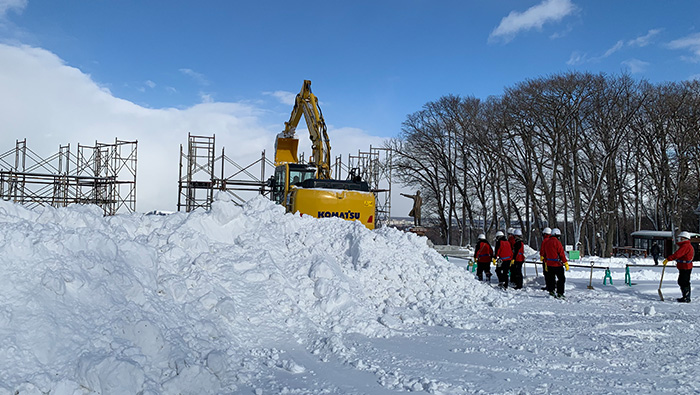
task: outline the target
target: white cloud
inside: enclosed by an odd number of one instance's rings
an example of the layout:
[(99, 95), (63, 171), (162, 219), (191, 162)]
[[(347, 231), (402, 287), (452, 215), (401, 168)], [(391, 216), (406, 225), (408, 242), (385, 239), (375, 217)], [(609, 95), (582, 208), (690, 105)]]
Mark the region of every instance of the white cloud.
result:
[[(581, 55), (578, 51), (572, 53), (572, 54), (567, 62), (568, 65), (576, 65), (586, 63), (595, 63), (611, 56), (626, 47), (646, 47), (654, 36), (661, 32), (661, 29), (651, 29), (647, 34), (625, 42), (624, 40), (619, 40), (601, 55), (589, 57), (585, 54)], [(649, 64), (641, 65), (638, 60), (634, 59), (622, 63), (633, 70), (637, 70), (641, 67), (644, 67)]]
[(621, 40), (620, 40), (612, 47), (605, 52), (602, 57), (604, 58), (608, 57), (614, 53), (618, 51), (624, 46), (624, 42)]
[(587, 55), (581, 53), (577, 51), (576, 51), (571, 54), (569, 60), (565, 63), (568, 65), (572, 66), (581, 64), (587, 62)]
[(632, 46), (640, 47), (644, 47), (648, 45), (653, 37), (659, 34), (663, 29), (650, 29), (646, 35), (638, 37), (634, 39), (627, 42), (627, 45)]
[(649, 65), (650, 63), (637, 59), (631, 58), (633, 59), (629, 59), (622, 62), (622, 65), (626, 66), (629, 69), (630, 73), (635, 74), (644, 72)]
[(194, 70), (187, 68), (183, 68), (179, 70), (182, 74), (192, 77), (198, 84), (203, 86), (207, 86), (209, 85), (209, 81), (207, 80), (203, 74), (194, 71)]
[(547, 22), (557, 22), (576, 11), (576, 6), (569, 0), (544, 0), (543, 2), (530, 8), (523, 12), (511, 11), (508, 16), (504, 17), (496, 28), (491, 33), (489, 37), (489, 41), (495, 41), (500, 39), (507, 43), (514, 38), (519, 32), (530, 30), (534, 28), (539, 29)]
[(146, 80), (148, 81), (145, 81), (145, 85), (152, 89), (156, 87), (156, 83), (150, 80)]
[(201, 92), (199, 94), (201, 102), (204, 103), (213, 103), (214, 101), (213, 95), (209, 93)]
[(28, 3), (28, 0), (0, 0), (0, 18), (4, 18), (8, 12), (8, 11), (12, 10), (20, 14), (26, 7)]
[[(0, 118), (4, 122), (0, 139), (0, 154), (15, 148), (15, 140), (27, 139), (27, 146), (40, 156), (46, 158), (56, 153), (59, 146), (70, 143), (74, 153), (76, 144), (92, 145), (96, 141), (110, 143), (116, 138), (129, 141), (138, 140), (137, 210), (141, 212), (157, 209), (175, 211), (178, 195), (177, 185), (179, 166), (180, 144), (187, 145), (188, 133), (206, 136), (216, 135), (217, 156), (225, 146), (227, 156), (244, 166), (260, 159), (261, 152), (265, 150), (269, 159), (273, 156), (274, 138), (287, 119), (272, 111), (251, 105), (250, 101), (233, 103), (223, 102), (206, 102), (184, 109), (169, 108), (157, 109), (146, 108), (116, 97), (78, 69), (67, 65), (53, 53), (40, 48), (0, 44)], [(329, 127), (334, 156), (368, 150), (369, 144), (380, 145), (382, 139), (356, 129)], [(310, 146), (308, 138), (300, 130), (300, 149), (309, 158)]]
[(695, 33), (679, 39), (677, 39), (672, 41), (668, 43), (668, 47), (672, 49), (685, 49), (691, 51), (695, 57), (700, 58), (700, 33)]
[(273, 92), (263, 92), (264, 95), (272, 96), (273, 97), (283, 104), (288, 105), (294, 105), (296, 96), (297, 93), (286, 91), (275, 91)]

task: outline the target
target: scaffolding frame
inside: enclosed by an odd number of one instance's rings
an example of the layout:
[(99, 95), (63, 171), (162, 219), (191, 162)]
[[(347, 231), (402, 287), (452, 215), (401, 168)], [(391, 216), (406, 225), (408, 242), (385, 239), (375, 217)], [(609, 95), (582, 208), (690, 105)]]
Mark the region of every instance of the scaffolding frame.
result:
[(115, 139), (115, 143), (102, 143), (96, 142), (94, 146), (78, 145), (77, 154), (72, 154), (70, 144), (60, 145), (57, 153), (43, 158), (27, 147), (26, 139), (16, 141), (16, 147), (0, 155), (0, 199), (25, 205), (31, 208), (40, 206), (63, 207), (73, 204), (94, 204), (102, 208), (104, 215), (114, 215), (121, 211), (136, 212), (137, 141), (126, 141)]
[(348, 160), (348, 173), (358, 175), (369, 184), (371, 191), (376, 195), (376, 205), (377, 225), (388, 224), (391, 219), (392, 160), (393, 156), (393, 151), (389, 148), (383, 148), (373, 147), (370, 145), (369, 151), (364, 152), (358, 150), (358, 155), (349, 155)]
[[(185, 153), (183, 145), (180, 145), (180, 166), (178, 186), (178, 199), (177, 210), (189, 212), (199, 208), (210, 209), (213, 201), (215, 191), (225, 191), (236, 205), (243, 205), (247, 200), (240, 192), (256, 192), (263, 195), (269, 193), (265, 177), (266, 167), (270, 167), (274, 171), (274, 163), (265, 157), (265, 151), (262, 151), (260, 159), (244, 166), (225, 155), (225, 148), (221, 148), (221, 155), (215, 157), (215, 135), (209, 136), (193, 135), (189, 133), (188, 138), (187, 153)], [(257, 165), (260, 169), (259, 178), (252, 172)], [(215, 169), (220, 169), (219, 175), (215, 174)]]
[[(225, 155), (225, 149), (221, 148), (221, 156), (215, 156), (215, 136), (199, 136), (188, 133), (187, 151), (180, 144), (180, 165), (178, 187), (178, 199), (177, 210), (189, 212), (198, 208), (211, 209), (215, 191), (224, 191), (229, 194), (235, 204), (242, 205), (247, 201), (241, 192), (256, 192), (266, 196), (270, 191), (265, 175), (268, 168), (274, 173), (274, 163), (265, 157), (265, 151), (262, 151), (261, 158), (244, 167)], [(392, 150), (388, 148), (379, 148), (370, 146), (369, 152), (358, 151), (358, 155), (348, 155), (348, 163), (343, 163), (342, 156), (336, 156), (332, 169), (335, 179), (349, 179), (356, 175), (367, 181), (376, 197), (377, 207), (376, 217), (377, 225), (388, 224), (391, 218), (391, 189), (392, 181), (391, 172)], [(303, 153), (299, 157), (300, 163), (305, 163)], [(259, 177), (254, 173), (259, 166)], [(219, 170), (218, 174), (215, 173), (215, 168)]]

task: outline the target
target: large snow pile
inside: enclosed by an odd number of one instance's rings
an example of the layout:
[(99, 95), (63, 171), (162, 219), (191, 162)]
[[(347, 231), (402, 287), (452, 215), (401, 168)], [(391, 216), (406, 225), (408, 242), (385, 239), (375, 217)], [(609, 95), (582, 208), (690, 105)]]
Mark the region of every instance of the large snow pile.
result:
[(418, 324), (449, 324), (450, 317), (438, 312), (444, 307), (456, 307), (496, 292), (473, 281), (471, 274), (451, 264), (427, 246), (424, 238), (387, 228), (370, 231), (358, 223), (334, 219), (318, 220), (284, 213), (282, 208), (261, 197), (241, 208), (223, 199), (214, 203), (211, 210), (161, 216), (137, 214), (103, 217), (100, 209), (88, 205), (31, 210), (0, 200), (0, 274), (0, 394), (52, 394), (229, 393), (249, 384), (261, 370), (274, 368), (293, 372), (304, 371), (304, 367), (275, 350), (275, 345), (294, 342), (314, 354), (343, 353), (342, 337), (351, 332), (370, 337), (384, 337)]

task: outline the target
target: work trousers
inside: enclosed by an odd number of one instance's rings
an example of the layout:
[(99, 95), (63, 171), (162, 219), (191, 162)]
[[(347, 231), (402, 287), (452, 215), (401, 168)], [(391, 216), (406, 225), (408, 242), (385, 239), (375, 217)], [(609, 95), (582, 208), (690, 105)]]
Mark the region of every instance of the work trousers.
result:
[(684, 287), (690, 287), (690, 280), (692, 269), (679, 269), (679, 273), (677, 282), (679, 286), (680, 286), (682, 290)]
[(504, 261), (500, 261), (495, 271), (498, 277), (499, 284), (505, 288), (509, 287), (508, 286), (508, 272), (509, 274), (511, 260), (506, 260)]
[(485, 272), (488, 280), (491, 276), (490, 266), (491, 262), (489, 261), (487, 262), (477, 262), (477, 278), (481, 281), (483, 281), (483, 273)]
[(565, 268), (562, 266), (548, 266), (547, 271), (548, 275), (545, 275), (546, 283), (548, 292), (553, 292), (556, 290), (557, 294), (563, 295), (565, 290)]
[(523, 277), (522, 270), (523, 262), (514, 261), (510, 267), (510, 281), (515, 289), (519, 289), (523, 287)]

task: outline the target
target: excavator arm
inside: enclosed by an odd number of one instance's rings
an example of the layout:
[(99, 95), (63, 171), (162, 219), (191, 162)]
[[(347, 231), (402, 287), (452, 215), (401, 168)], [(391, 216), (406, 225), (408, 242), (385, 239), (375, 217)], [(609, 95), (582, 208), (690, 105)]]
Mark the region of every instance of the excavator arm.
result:
[(300, 93), (296, 95), (295, 103), (289, 121), (285, 123), (285, 129), (277, 137), (275, 151), (275, 161), (276, 165), (287, 163), (298, 163), (298, 140), (295, 132), (302, 115), (305, 119), (312, 144), (312, 153), (311, 164), (315, 165), (317, 169), (316, 179), (331, 179), (330, 162), (330, 140), (327, 133), (327, 128), (320, 109), (317, 98), (311, 91), (311, 81), (305, 79)]

